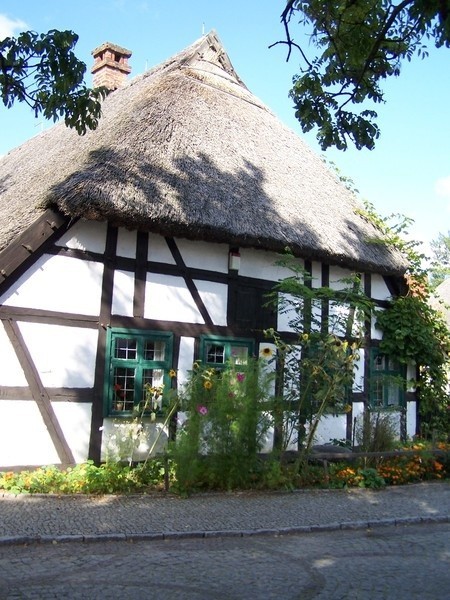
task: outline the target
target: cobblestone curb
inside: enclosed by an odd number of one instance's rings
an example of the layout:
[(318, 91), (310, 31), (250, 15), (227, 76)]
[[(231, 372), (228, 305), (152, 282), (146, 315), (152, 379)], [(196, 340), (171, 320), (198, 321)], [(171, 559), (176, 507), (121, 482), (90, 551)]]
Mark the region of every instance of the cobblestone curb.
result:
[(383, 519), (368, 521), (350, 521), (339, 523), (331, 523), (320, 525), (307, 525), (295, 527), (277, 528), (271, 529), (231, 530), (203, 531), (191, 531), (145, 532), (128, 534), (118, 533), (59, 535), (36, 535), (4, 536), (0, 537), (0, 546), (15, 545), (44, 544), (54, 544), (76, 542), (88, 543), (114, 541), (159, 541), (179, 539), (200, 539), (228, 537), (271, 536), (294, 535), (332, 531), (370, 529), (380, 527), (394, 527), (414, 524), (441, 523), (450, 523), (450, 515), (439, 515), (427, 517), (408, 517), (392, 519)]

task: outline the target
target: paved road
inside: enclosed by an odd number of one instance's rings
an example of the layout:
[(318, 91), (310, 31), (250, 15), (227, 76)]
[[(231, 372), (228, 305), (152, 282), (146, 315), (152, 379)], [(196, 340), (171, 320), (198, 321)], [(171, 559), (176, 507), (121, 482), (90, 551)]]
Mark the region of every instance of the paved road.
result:
[(89, 543), (83, 542), (0, 546), (0, 599), (90, 599), (225, 600), (281, 599), (294, 600), (438, 600), (450, 597), (450, 523), (426, 524), (402, 526), (277, 536), (217, 537), (213, 538), (173, 539), (165, 541), (116, 541)]

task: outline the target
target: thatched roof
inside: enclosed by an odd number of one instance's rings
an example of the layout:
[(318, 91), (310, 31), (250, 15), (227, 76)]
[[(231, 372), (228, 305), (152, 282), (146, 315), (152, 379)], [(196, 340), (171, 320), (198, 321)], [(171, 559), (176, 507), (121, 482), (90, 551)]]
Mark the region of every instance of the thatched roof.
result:
[(169, 235), (277, 250), (290, 246), (297, 255), (360, 269), (395, 274), (404, 270), (401, 258), (393, 252), (369, 241), (377, 232), (358, 213), (355, 198), (298, 136), (282, 124), (275, 115), (250, 92), (236, 74), (216, 34), (212, 32), (164, 63), (129, 82), (109, 95), (103, 105), (103, 115), (98, 129), (81, 137), (61, 124), (45, 131), (0, 159), (0, 251), (33, 222), (45, 207), (56, 207), (66, 215), (107, 221), (134, 229), (142, 229)]

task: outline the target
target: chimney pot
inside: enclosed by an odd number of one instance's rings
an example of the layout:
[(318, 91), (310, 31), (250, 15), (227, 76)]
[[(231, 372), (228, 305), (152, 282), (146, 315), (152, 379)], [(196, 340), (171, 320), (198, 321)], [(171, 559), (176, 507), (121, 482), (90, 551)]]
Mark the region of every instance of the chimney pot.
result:
[(105, 86), (110, 90), (114, 90), (122, 86), (125, 82), (129, 73), (131, 72), (131, 68), (128, 64), (128, 60), (131, 56), (132, 52), (124, 48), (106, 41), (105, 43), (93, 50), (94, 64), (91, 70), (93, 77), (93, 87)]

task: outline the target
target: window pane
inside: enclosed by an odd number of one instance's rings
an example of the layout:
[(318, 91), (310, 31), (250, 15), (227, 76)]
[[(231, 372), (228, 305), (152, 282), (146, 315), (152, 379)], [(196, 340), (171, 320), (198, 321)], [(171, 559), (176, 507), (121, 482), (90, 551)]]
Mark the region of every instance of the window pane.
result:
[(153, 411), (161, 409), (162, 403), (163, 379), (164, 373), (163, 369), (143, 369), (143, 385), (142, 400), (144, 408), (147, 410)]
[(247, 364), (248, 362), (248, 347), (242, 346), (231, 346), (231, 359), (234, 364), (238, 365)]
[(388, 365), (387, 367), (389, 371), (397, 371), (399, 370), (399, 366), (396, 361), (392, 358), (389, 358), (388, 361)]
[(135, 378), (135, 370), (131, 368), (115, 368), (113, 382), (114, 389), (113, 408), (115, 410), (125, 410), (129, 411), (133, 410), (134, 402)]
[(163, 384), (163, 377), (164, 373), (163, 369), (143, 369), (143, 385), (152, 388), (162, 388)]
[(373, 381), (372, 396), (372, 405), (378, 407), (383, 406), (384, 387), (381, 379), (377, 378)]
[(380, 371), (385, 370), (385, 358), (384, 356), (379, 354), (380, 355), (375, 356), (374, 363), (374, 369)]
[(165, 353), (166, 343), (161, 340), (145, 340), (144, 349), (144, 360), (153, 361), (161, 361), (165, 360)]
[(390, 405), (398, 405), (399, 403), (399, 386), (395, 384), (392, 383), (387, 386), (387, 404)]
[(115, 358), (132, 360), (136, 359), (137, 351), (137, 340), (130, 338), (116, 338), (115, 343)]
[(221, 364), (225, 364), (225, 349), (224, 345), (212, 344), (207, 344), (207, 353), (206, 360), (208, 363)]

